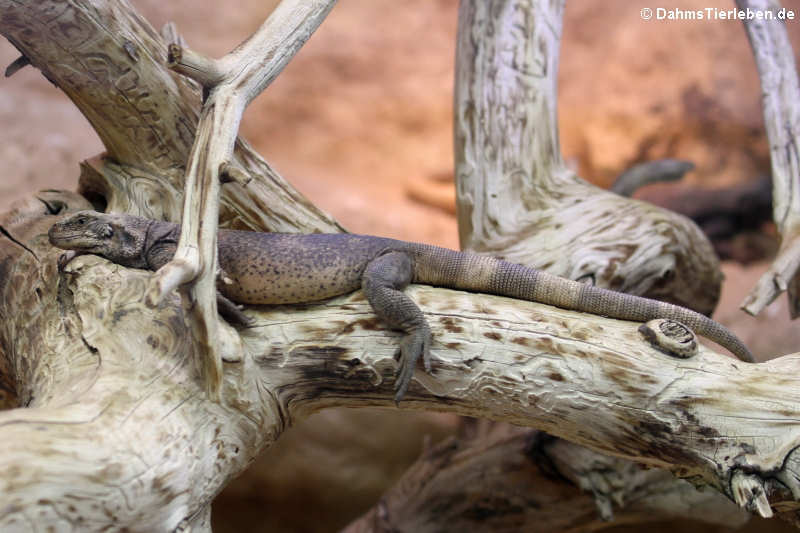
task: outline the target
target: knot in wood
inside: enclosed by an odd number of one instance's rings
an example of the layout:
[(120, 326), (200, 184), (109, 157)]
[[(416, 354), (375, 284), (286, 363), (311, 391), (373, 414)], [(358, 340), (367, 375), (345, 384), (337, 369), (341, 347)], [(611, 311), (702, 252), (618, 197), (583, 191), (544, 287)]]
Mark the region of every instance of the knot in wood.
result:
[(646, 340), (657, 349), (671, 356), (682, 358), (688, 358), (693, 356), (697, 353), (698, 345), (697, 339), (693, 331), (687, 326), (677, 321), (668, 319), (654, 319), (640, 326), (639, 331)]

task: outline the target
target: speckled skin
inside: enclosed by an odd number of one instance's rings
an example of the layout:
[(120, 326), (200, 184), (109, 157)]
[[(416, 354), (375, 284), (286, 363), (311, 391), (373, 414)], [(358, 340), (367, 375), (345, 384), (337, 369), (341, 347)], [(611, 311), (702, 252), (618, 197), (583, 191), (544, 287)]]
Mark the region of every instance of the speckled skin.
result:
[(325, 299), (355, 291), (361, 287), (365, 267), (372, 259), (397, 246), (398, 241), (345, 234), (280, 234), (222, 230), (218, 233), (219, 265), (232, 284), (219, 283), (219, 288), (229, 299), (242, 304), (281, 304), (310, 302)]
[[(658, 318), (676, 320), (725, 347), (744, 361), (753, 362), (753, 356), (740, 340), (723, 326), (703, 315), (675, 305), (607, 290), (551, 275), (538, 270), (484, 256), (454, 251), (432, 246), (377, 237), (346, 234), (281, 234), (220, 230), (218, 237), (219, 263), (224, 275), (217, 287), (225, 297), (240, 304), (285, 304), (317, 301), (362, 289), (377, 315), (389, 326), (407, 333), (401, 343), (401, 368), (396, 384), (396, 400), (401, 399), (409, 386), (417, 360), (422, 356), (426, 369), (430, 369), (431, 332), (423, 313), (402, 291), (410, 282), (506, 296), (614, 318), (644, 322)], [(54, 224), (49, 233), (50, 243), (61, 248), (100, 255), (125, 266), (157, 270), (171, 259), (176, 249), (180, 229), (178, 225), (133, 216), (82, 211)], [(220, 309), (235, 315), (230, 302), (222, 297)]]

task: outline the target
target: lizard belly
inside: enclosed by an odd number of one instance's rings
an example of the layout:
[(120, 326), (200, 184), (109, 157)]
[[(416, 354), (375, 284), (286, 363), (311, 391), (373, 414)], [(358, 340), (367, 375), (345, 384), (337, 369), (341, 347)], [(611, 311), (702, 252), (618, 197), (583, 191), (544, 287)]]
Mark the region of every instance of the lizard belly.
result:
[(221, 293), (234, 302), (244, 304), (283, 304), (312, 302), (322, 300), (355, 291), (361, 287), (360, 276), (354, 277), (345, 277), (334, 270), (330, 271), (317, 272), (313, 275), (304, 275), (290, 276), (249, 271), (241, 272), (230, 272), (223, 266), (225, 278), (218, 283), (218, 287)]

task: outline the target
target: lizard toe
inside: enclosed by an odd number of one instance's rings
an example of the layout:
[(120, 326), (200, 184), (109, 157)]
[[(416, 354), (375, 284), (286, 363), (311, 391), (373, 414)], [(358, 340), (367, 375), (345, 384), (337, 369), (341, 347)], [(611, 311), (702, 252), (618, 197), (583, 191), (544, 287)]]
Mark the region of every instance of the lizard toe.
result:
[(431, 331), (427, 328), (420, 328), (407, 333), (401, 342), (400, 351), (400, 366), (395, 385), (395, 395), (394, 399), (396, 403), (402, 400), (408, 390), (418, 360), (422, 357), (426, 370), (430, 372), (430, 346), (432, 338)]
[(69, 250), (60, 254), (57, 261), (58, 272), (63, 272), (68, 264), (75, 258), (81, 254), (74, 250)]

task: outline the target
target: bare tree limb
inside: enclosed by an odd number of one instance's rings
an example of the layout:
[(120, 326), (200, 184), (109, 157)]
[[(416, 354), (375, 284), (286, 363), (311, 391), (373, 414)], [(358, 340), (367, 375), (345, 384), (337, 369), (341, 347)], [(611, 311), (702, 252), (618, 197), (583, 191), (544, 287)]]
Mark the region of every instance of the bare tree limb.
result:
[[(165, 48), (151, 28), (135, 26), (142, 23), (126, 5), (103, 5), (107, 19), (96, 20), (97, 5), (88, 10), (77, 1), (76, 5), (60, 6), (57, 22), (66, 18), (86, 32), (60, 29), (56, 33), (42, 27), (40, 35), (48, 35), (48, 45), (30, 37), (30, 26), (43, 25), (42, 18), (52, 21), (53, 17), (36, 17), (37, 7), (12, 3), (0, 19), (4, 34), (37, 61), (63, 53), (62, 45), (73, 46), (73, 51), (87, 66), (97, 57), (101, 58), (105, 84), (123, 92), (130, 109), (113, 100), (113, 111), (105, 108), (92, 98), (91, 105), (84, 103), (88, 92), (92, 97), (98, 90), (96, 80), (76, 76), (74, 69), (45, 73), (65, 89), (91, 121), (113, 158), (142, 169), (172, 171), (183, 166), (183, 160), (177, 163), (172, 156), (184, 152), (190, 137), (179, 134), (192, 131), (166, 127), (158, 121), (171, 115), (183, 118), (194, 114), (184, 103), (184, 98), (155, 99), (139, 86), (136, 72), (150, 83), (175, 86), (167, 72), (149, 52), (166, 54)], [(215, 240), (218, 211), (219, 174), (221, 165), (231, 166), (240, 117), (245, 105), (276, 75), (322, 20), (334, 2), (297, 2), (285, 0), (256, 34), (225, 59), (232, 75), (213, 92), (204, 109), (186, 176), (185, 191), (194, 191), (184, 198), (184, 233), (175, 262), (166, 269), (163, 280), (170, 280), (169, 286), (160, 288), (159, 296), (204, 271), (198, 288), (206, 297), (188, 296), (200, 342), (209, 348), (206, 368), (210, 393), (215, 393), (219, 377), (219, 357), (214, 355), (215, 301), (213, 297), (215, 269)], [(126, 112), (132, 115), (130, 121), (139, 124), (143, 114), (156, 124), (141, 124), (137, 130), (118, 126)], [(121, 86), (110, 68), (124, 66), (123, 74), (133, 81)], [(192, 205), (204, 210), (203, 216), (187, 216)], [(121, 33), (109, 34), (108, 29), (121, 24)], [(102, 51), (102, 55), (92, 54), (92, 47)], [(74, 46), (78, 35), (82, 46)], [(251, 156), (248, 163), (260, 161)], [(37, 9), (48, 9), (53, 6), (44, 5)], [(199, 248), (199, 240), (204, 242), (205, 248)], [(132, 55), (131, 49), (142, 51)], [(108, 52), (117, 49), (117, 56)], [(99, 27), (102, 31), (90, 33)]]
[[(456, 169), (460, 233), (462, 246), (613, 289), (673, 301), (710, 314), (717, 302), (721, 278), (716, 257), (708, 241), (695, 224), (671, 212), (609, 194), (582, 181), (564, 165), (558, 144), (556, 83), (563, 2), (516, 2), (512, 0), (500, 0), (488, 2), (463, 1), (460, 6), (456, 72)], [(587, 451), (598, 462), (609, 459)], [(619, 462), (619, 471), (632, 465)]]
[[(536, 532), (595, 531), (626, 524), (641, 524), (673, 518), (691, 519), (734, 527), (740, 526), (749, 519), (748, 514), (714, 491), (701, 492), (685, 481), (677, 481), (665, 470), (645, 469), (630, 462), (602, 455), (545, 434), (503, 424), (482, 424), (478, 426), (490, 426), (471, 435), (461, 435), (443, 442), (425, 451), (420, 459), (382, 499), (377, 505), (345, 529), (346, 533), (409, 531), (441, 531), (442, 524), (455, 531), (529, 531), (534, 523)], [(611, 518), (612, 499), (618, 509)]]
[(563, 2), (500, 0), (487, 1), (465, 0), (460, 4), (456, 67), (455, 104), (455, 146), (459, 228), (462, 248), (487, 253), (576, 280), (584, 280), (606, 288), (671, 301), (710, 315), (718, 299), (722, 277), (712, 246), (696, 225), (682, 216), (645, 203), (618, 196), (586, 183), (564, 165), (558, 142), (556, 83), (563, 8)]
[(172, 70), (188, 77), (196, 81), (203, 87), (208, 89), (212, 89), (226, 78), (227, 73), (222, 65), (223, 61), (210, 58), (195, 52), (183, 45), (174, 42), (169, 45), (168, 52), (168, 65)]
[(776, 19), (781, 6), (777, 0), (735, 0), (739, 8), (762, 12), (772, 12), (775, 17), (774, 21), (757, 18), (743, 21), (755, 59), (762, 87), (761, 98), (767, 135), (770, 144), (773, 186), (773, 216), (782, 239), (777, 258), (742, 303), (741, 308), (752, 315), (757, 314), (781, 293), (788, 290), (790, 315), (795, 319), (800, 313), (800, 297), (796, 288), (800, 267), (800, 191), (797, 183), (800, 178), (800, 153), (798, 139), (800, 135), (800, 107), (798, 101), (800, 90), (794, 56), (784, 22)]
[[(93, 163), (97, 173), (89, 183), (81, 182), (80, 192), (93, 196), (117, 197), (118, 204), (129, 203), (132, 213), (180, 222), (186, 164), (195, 136), (200, 97), (186, 79), (166, 68), (167, 47), (158, 34), (136, 11), (127, 0), (111, 2), (82, 0), (21, 2), (0, 0), (0, 33), (11, 41), (42, 73), (71, 99), (95, 129), (108, 153)], [(334, 232), (343, 230), (332, 218), (313, 205), (282, 178), (243, 139), (237, 139), (234, 151), (235, 162), (253, 178), (246, 187), (231, 182), (222, 187), (220, 224), (226, 227), (264, 231), (307, 232)], [(119, 188), (119, 172), (130, 173), (134, 177)], [(175, 202), (159, 203), (167, 197), (175, 198)], [(123, 195), (135, 199), (131, 204)], [(107, 170), (117, 176), (106, 176)]]
[[(41, 214), (2, 226), (9, 237), (0, 239), (0, 316), (0, 340), (16, 383), (25, 384), (18, 396), (29, 407), (0, 413), (0, 490), (9, 506), (0, 515), (0, 529), (41, 511), (44, 523), (80, 519), (96, 530), (104, 523), (136, 531), (166, 530), (200, 513), (220, 489), (288, 426), (315, 412), (331, 406), (393, 406), (397, 333), (381, 328), (361, 292), (315, 305), (272, 307), (257, 311), (255, 326), (239, 334), (220, 323), (225, 377), (220, 404), (207, 399), (178, 297), (171, 298), (156, 310), (145, 305), (144, 291), (149, 275), (88, 256), (74, 260), (62, 274), (56, 268), (57, 253), (44, 237), (55, 216)], [(793, 513), (800, 494), (798, 407), (800, 358), (797, 354), (751, 366), (703, 348), (692, 359), (674, 359), (647, 344), (637, 329), (639, 325), (498, 297), (415, 286), (408, 291), (425, 312), (435, 336), (433, 373), (417, 373), (402, 407), (456, 413), (534, 427), (600, 451), (665, 468), (732, 496), (748, 488), (754, 497), (736, 500), (742, 505), (766, 513), (765, 497), (778, 509)], [(59, 305), (24, 306), (33, 294)], [(72, 504), (76, 511), (59, 515), (60, 507)]]
[(306, 41), (335, 4), (335, 0), (283, 0), (254, 35), (222, 59), (212, 60), (186, 49), (176, 43), (170, 44), (169, 65), (198, 81), (210, 94), (203, 106), (193, 147), (187, 165), (181, 235), (174, 258), (154, 275), (148, 297), (151, 304), (158, 305), (172, 291), (180, 286), (193, 323), (191, 330), (201, 348), (207, 391), (212, 398), (218, 398), (222, 377), (222, 362), (217, 343), (217, 306), (216, 299), (217, 259), (217, 238), (221, 171), (232, 165), (234, 147), (242, 114), (247, 105), (271, 82)]
[[(35, 408), (0, 414), (0, 427), (14, 429), (11, 442), (0, 441), (0, 471), (10, 472), (16, 462), (33, 466), (20, 486), (14, 476), (0, 476), (0, 492), (14, 500), (0, 517), (0, 527), (42, 512), (49, 524), (92, 517), (91, 525), (147, 530), (184, 526), (205, 527), (209, 503), (217, 491), (290, 423), (320, 409), (336, 405), (391, 405), (395, 365), (396, 334), (381, 329), (360, 293), (317, 305), (261, 309), (256, 326), (240, 334), (215, 321), (224, 363), (220, 405), (207, 400), (195, 361), (203, 348), (191, 342), (177, 298), (167, 298), (158, 309), (147, 309), (142, 295), (147, 276), (94, 259), (79, 259), (63, 275), (55, 271), (55, 254), (43, 240), (49, 216), (27, 230), (7, 224), (0, 260), (0, 345), (15, 383), (25, 384), (19, 400)], [(410, 291), (434, 325), (436, 363), (433, 375), (419, 375), (409, 393), (408, 407), (469, 414), (541, 428), (596, 449), (668, 468), (719, 489), (742, 505), (767, 515), (766, 495), (776, 507), (792, 513), (798, 493), (794, 396), (795, 357), (764, 367), (740, 369), (735, 361), (705, 350), (690, 360), (676, 361), (646, 345), (634, 325), (498, 298), (416, 287)], [(112, 179), (125, 186), (108, 195), (114, 203), (142, 209), (149, 203), (133, 193), (158, 188), (133, 182), (158, 183), (162, 163), (132, 171), (120, 153), (84, 165), (83, 191), (113, 190)], [(275, 197), (246, 190), (233, 182), (228, 219), (247, 225), (325, 226), (325, 217), (252, 215), (251, 206), (272, 203)], [(143, 62), (149, 54), (126, 38), (119, 47), (124, 61)], [(239, 164), (250, 173), (254, 165), (240, 152), (237, 163), (229, 158), (206, 169), (215, 176)], [(75, 513), (60, 508), (84, 482), (90, 494), (79, 501)], [(75, 447), (97, 448), (95, 456), (72, 461)], [(81, 22), (91, 25), (105, 14), (103, 2), (93, 2), (94, 17)], [(549, 129), (540, 145), (559, 158)], [(0, 11), (0, 29), (20, 22)], [(56, 305), (30, 306), (31, 293)], [(163, 179), (180, 185), (179, 167)], [(208, 91), (207, 106), (214, 102), (219, 88)], [(69, 15), (79, 1), (61, 7)], [(117, 436), (99, 429), (120, 428)], [(526, 76), (522, 88), (537, 80)], [(98, 124), (114, 122), (98, 115)], [(601, 278), (615, 279), (604, 269)], [(38, 498), (44, 486), (48, 499)], [(172, 210), (166, 201), (162, 213)]]

